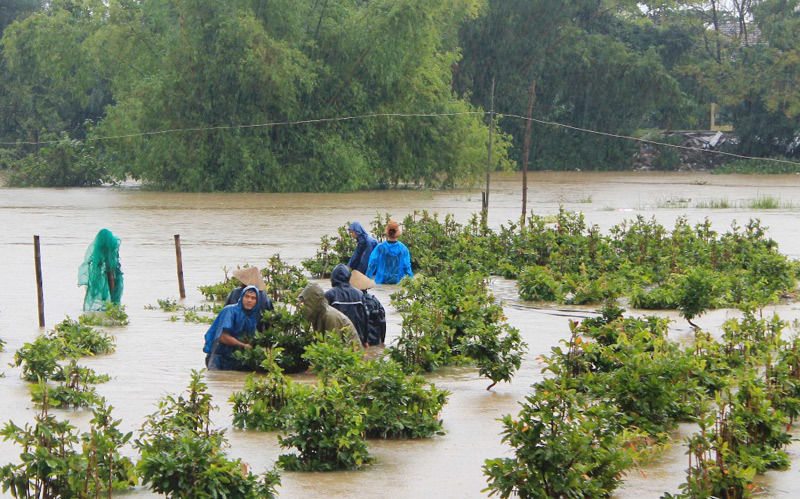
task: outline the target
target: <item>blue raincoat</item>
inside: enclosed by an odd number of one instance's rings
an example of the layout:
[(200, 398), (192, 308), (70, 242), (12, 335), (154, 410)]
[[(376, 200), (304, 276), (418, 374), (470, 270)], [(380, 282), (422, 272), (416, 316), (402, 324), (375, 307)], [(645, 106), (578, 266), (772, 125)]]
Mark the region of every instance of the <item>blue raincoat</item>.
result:
[[(227, 305), (222, 309), (209, 328), (205, 335), (205, 342), (203, 350), (206, 354), (206, 366), (211, 370), (235, 370), (241, 368), (240, 363), (232, 356), (237, 347), (219, 342), (220, 337), (223, 332), (228, 334), (239, 340), (245, 335), (252, 335), (256, 328), (260, 306), (261, 296), (255, 286), (247, 286), (243, 291), (237, 303), (233, 305)], [(254, 291), (259, 298), (256, 305), (250, 310), (245, 310), (242, 304), (242, 298), (248, 290)]]
[[(258, 315), (257, 327), (258, 331), (265, 331), (267, 324), (264, 319), (264, 312), (274, 310), (274, 307), (271, 298), (267, 295), (265, 291), (260, 291), (259, 289), (258, 294), (257, 317)], [(229, 305), (238, 303), (243, 293), (244, 288), (238, 287), (231, 291), (226, 300), (225, 305)]]
[(396, 284), (405, 276), (413, 277), (409, 250), (402, 242), (396, 241), (384, 241), (377, 246), (371, 254), (366, 275), (371, 278), (378, 284)]
[(374, 249), (378, 244), (377, 240), (367, 233), (367, 232), (359, 222), (352, 222), (348, 228), (357, 234), (357, 246), (347, 265), (351, 270), (357, 270), (362, 273), (366, 274), (371, 254)]

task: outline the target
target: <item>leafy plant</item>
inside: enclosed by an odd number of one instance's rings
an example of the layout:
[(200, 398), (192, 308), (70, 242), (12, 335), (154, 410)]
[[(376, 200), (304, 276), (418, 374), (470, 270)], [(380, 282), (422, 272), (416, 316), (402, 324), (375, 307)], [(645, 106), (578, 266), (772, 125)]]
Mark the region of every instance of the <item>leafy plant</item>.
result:
[(206, 384), (201, 380), (202, 372), (193, 371), (187, 396), (166, 396), (160, 401), (158, 411), (148, 416), (134, 445), (141, 451), (141, 458), (137, 465), (143, 483), (157, 492), (174, 498), (221, 497), (240, 497), (246, 499), (269, 498), (274, 497), (275, 487), (280, 481), (276, 472), (268, 472), (258, 478), (248, 471), (241, 461), (229, 459), (223, 450), (225, 442), (223, 432), (210, 429), (211, 395), (206, 392)]
[(55, 326), (52, 332), (48, 333), (47, 337), (61, 344), (61, 353), (65, 356), (73, 356), (94, 355), (108, 353), (114, 351), (114, 341), (113, 337), (104, 332), (95, 329), (78, 321), (67, 318)]
[(485, 279), (475, 272), (461, 275), (443, 275), (435, 277), (420, 275), (411, 280), (404, 281), (401, 290), (391, 296), (394, 304), (403, 317), (403, 324), (397, 344), (389, 347), (389, 355), (408, 371), (419, 369), (429, 371), (440, 365), (447, 365), (459, 359), (476, 363), (481, 375), (489, 377), (493, 381), (490, 388), (499, 381), (510, 381), (513, 374), (520, 366), (523, 353), (526, 347), (517, 330), (506, 324), (501, 305), (495, 304), (492, 295), (488, 292)]
[(79, 322), (84, 325), (93, 326), (104, 326), (108, 327), (128, 325), (129, 321), (128, 315), (125, 311), (125, 306), (123, 305), (111, 302), (106, 302), (103, 307), (104, 312), (100, 313), (82, 314), (79, 318)]
[(323, 235), (315, 256), (309, 259), (303, 260), (302, 264), (311, 274), (314, 278), (323, 278), (330, 277), (333, 268), (338, 264), (347, 262), (355, 249), (356, 243), (348, 233), (349, 221), (343, 226), (338, 227), (336, 236)]
[(511, 446), (515, 457), (487, 459), (483, 468), (490, 484), (485, 491), (505, 497), (513, 495), (521, 498), (608, 497), (621, 481), (621, 472), (632, 464), (632, 453), (622, 445), (636, 434), (625, 434), (615, 425), (618, 417), (615, 407), (604, 403), (594, 404), (586, 403), (578, 392), (562, 387), (555, 380), (546, 380), (535, 385), (535, 392), (527, 397), (516, 419), (508, 415), (503, 417), (503, 441)]
[(237, 350), (234, 355), (241, 361), (242, 365), (254, 370), (262, 370), (262, 364), (269, 356), (269, 350), (276, 348), (281, 348), (281, 355), (274, 360), (284, 371), (290, 373), (305, 371), (308, 367), (308, 363), (303, 357), (307, 347), (313, 342), (313, 336), (310, 325), (301, 312), (296, 309), (291, 309), (278, 305), (273, 311), (265, 311), (264, 321), (267, 325), (263, 331), (256, 330), (249, 342), (253, 347), (253, 349)]
[(287, 425), (289, 429), (286, 435), (277, 437), (282, 448), (296, 448), (297, 453), (280, 455), (277, 462), (283, 469), (301, 471), (325, 471), (349, 469), (358, 469), (374, 460), (369, 454), (365, 438), (365, 426), (364, 409), (353, 404), (346, 390), (334, 379), (329, 379), (327, 383), (301, 395), (293, 406), (293, 410)]
[(283, 374), (283, 369), (276, 363), (280, 358), (281, 348), (276, 347), (268, 350), (268, 357), (262, 363), (262, 369), (266, 371), (266, 375), (260, 376), (250, 375), (246, 378), (243, 390), (232, 394), (230, 400), (233, 407), (233, 424), (238, 428), (262, 431), (273, 431), (285, 428), (292, 410), (292, 404), (296, 398), (302, 398), (308, 389), (306, 385), (293, 383), (291, 379)]
[[(129, 440), (132, 434), (122, 434), (117, 428), (121, 421), (111, 418), (111, 408), (103, 401), (94, 409), (89, 432), (79, 436), (75, 428), (67, 421), (59, 421), (49, 413), (49, 404), (46, 395), (42, 403), (42, 410), (35, 418), (35, 424), (20, 427), (11, 422), (6, 423), (0, 433), (4, 440), (12, 440), (22, 447), (21, 462), (17, 464), (10, 463), (0, 467), (0, 480), (4, 492), (10, 491), (12, 497), (51, 499), (71, 497), (78, 498), (100, 497), (102, 493), (111, 497), (113, 490), (124, 490), (136, 485), (135, 470), (130, 459), (121, 455), (120, 450)], [(81, 453), (77, 450), (81, 443)]]
[(94, 370), (77, 364), (77, 361), (73, 359), (68, 366), (63, 368), (64, 380), (57, 386), (53, 387), (43, 383), (32, 385), (31, 389), (33, 402), (42, 403), (47, 400), (50, 405), (75, 408), (95, 405), (102, 401), (91, 384), (104, 383), (110, 379), (108, 375), (97, 375)]

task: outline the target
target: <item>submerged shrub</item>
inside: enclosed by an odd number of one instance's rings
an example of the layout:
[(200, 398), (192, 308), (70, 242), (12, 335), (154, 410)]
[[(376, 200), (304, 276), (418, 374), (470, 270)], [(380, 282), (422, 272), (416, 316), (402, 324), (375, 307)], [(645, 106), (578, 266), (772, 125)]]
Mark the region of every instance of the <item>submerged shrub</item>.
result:
[(358, 469), (374, 460), (369, 454), (365, 437), (365, 426), (364, 409), (353, 403), (346, 390), (334, 379), (330, 379), (327, 383), (301, 395), (295, 403), (287, 425), (289, 429), (286, 436), (277, 437), (282, 448), (295, 448), (297, 453), (280, 455), (277, 464), (285, 470), (306, 471), (324, 471)]
[(63, 380), (59, 385), (54, 387), (42, 382), (31, 386), (32, 401), (43, 404), (45, 400), (52, 406), (59, 406), (69, 408), (87, 407), (100, 403), (102, 398), (97, 395), (95, 388), (89, 385), (107, 382), (111, 378), (107, 375), (97, 375), (93, 369), (78, 365), (77, 361), (73, 359), (68, 366), (63, 368)]
[(351, 222), (347, 222), (342, 226), (337, 229), (337, 234), (334, 236), (323, 235), (321, 239), (319, 247), (314, 257), (302, 261), (302, 265), (314, 278), (323, 278), (330, 277), (332, 271), (335, 266), (339, 264), (348, 262), (356, 247), (356, 241), (349, 235), (348, 228)]
[(125, 310), (125, 305), (121, 305), (113, 302), (105, 302), (103, 308), (104, 312), (96, 313), (82, 314), (79, 318), (80, 324), (91, 326), (104, 326), (108, 327), (129, 325), (129, 317)]
[(131, 434), (122, 434), (117, 428), (120, 422), (111, 418), (111, 408), (103, 401), (94, 409), (89, 432), (79, 436), (75, 428), (67, 421), (60, 421), (50, 414), (46, 396), (43, 401), (41, 412), (35, 418), (35, 425), (20, 427), (11, 422), (6, 423), (0, 433), (4, 440), (12, 440), (22, 447), (21, 462), (17, 464), (10, 463), (0, 467), (0, 482), (3, 486), (3, 492), (10, 491), (13, 497), (26, 498), (82, 498), (106, 496), (111, 497), (113, 491), (125, 490), (136, 485), (136, 475), (131, 459), (121, 456), (120, 449), (129, 441)]
[(489, 377), (493, 382), (491, 386), (500, 381), (510, 381), (513, 374), (519, 368), (526, 346), (516, 329), (510, 327), (505, 321), (502, 306), (494, 302), (494, 297), (488, 292), (486, 279), (476, 273), (432, 277), (423, 275), (403, 281), (401, 290), (392, 295), (393, 303), (403, 317), (401, 332), (396, 344), (388, 347), (389, 355), (409, 372), (419, 370), (430, 371), (441, 365), (446, 365), (459, 361), (476, 363), (481, 375)]
[(277, 305), (273, 311), (265, 311), (263, 320), (266, 324), (264, 331), (255, 331), (253, 337), (249, 339), (252, 349), (237, 350), (234, 355), (241, 361), (242, 365), (254, 371), (263, 370), (262, 365), (268, 357), (270, 349), (281, 348), (281, 354), (275, 358), (275, 362), (287, 373), (295, 373), (307, 370), (309, 366), (308, 362), (303, 357), (307, 347), (314, 341), (314, 336), (311, 331), (311, 327), (301, 311)]
[(390, 359), (380, 359), (365, 361), (361, 353), (352, 349), (338, 336), (329, 336), (309, 347), (306, 356), (311, 365), (311, 370), (319, 375), (323, 384), (333, 378), (364, 412), (365, 431), (368, 436), (387, 438), (424, 438), (443, 433), (439, 415), (450, 393), (439, 389), (419, 376), (407, 376), (400, 364)]
[(513, 419), (509, 414), (503, 417), (503, 441), (511, 446), (514, 456), (507, 458), (487, 459), (483, 468), (489, 484), (485, 491), (505, 497), (516, 496), (522, 498), (609, 497), (621, 481), (623, 471), (632, 464), (632, 455), (622, 444), (636, 437), (634, 433), (626, 434), (617, 426), (618, 415), (614, 406), (603, 403), (587, 403), (579, 393), (565, 388), (552, 380), (546, 380), (534, 386), (534, 393), (526, 397), (519, 414)]
[(281, 348), (273, 348), (268, 351), (268, 358), (264, 360), (261, 367), (267, 372), (264, 376), (249, 375), (246, 379), (243, 390), (232, 394), (230, 400), (233, 407), (233, 423), (237, 428), (261, 431), (275, 431), (285, 428), (292, 409), (291, 405), (295, 399), (304, 397), (310, 388), (306, 385), (293, 383), (291, 379), (283, 374), (283, 370), (278, 364), (281, 352)]
[(106, 333), (95, 329), (78, 321), (72, 320), (68, 317), (64, 320), (55, 326), (53, 330), (48, 336), (52, 339), (61, 343), (62, 356), (74, 356), (93, 355), (109, 353), (114, 351), (114, 338)]
[(535, 265), (524, 268), (517, 278), (517, 285), (521, 299), (532, 301), (560, 301), (561, 295), (558, 283), (552, 274), (546, 267)]
[(239, 459), (229, 459), (223, 449), (226, 442), (222, 431), (210, 429), (211, 395), (206, 392), (206, 384), (201, 381), (202, 371), (193, 371), (187, 396), (167, 396), (160, 401), (158, 411), (147, 417), (135, 446), (141, 451), (141, 458), (137, 465), (143, 483), (156, 492), (172, 498), (223, 497), (236, 497), (246, 499), (275, 498), (275, 486), (280, 482), (276, 472), (268, 472), (258, 478), (249, 472)]

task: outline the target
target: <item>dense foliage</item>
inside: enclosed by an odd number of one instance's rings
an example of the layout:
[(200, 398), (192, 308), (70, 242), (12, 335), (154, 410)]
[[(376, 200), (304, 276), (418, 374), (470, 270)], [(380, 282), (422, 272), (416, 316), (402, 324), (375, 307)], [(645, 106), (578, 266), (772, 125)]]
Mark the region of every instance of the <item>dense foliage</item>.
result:
[[(147, 0), (142, 2), (52, 1), (7, 27), (3, 39), (8, 99), (16, 104), (2, 109), (6, 130), (0, 137), (31, 142), (49, 141), (46, 148), (20, 144), (16, 151), (20, 167), (14, 177), (18, 183), (88, 185), (110, 178), (137, 177), (158, 188), (185, 190), (286, 191), (291, 190), (338, 191), (411, 183), (447, 186), (473, 179), (485, 169), (487, 127), (478, 109), (453, 94), (451, 68), (459, 59), (457, 27), (477, 15), (480, 0), (340, 2), (320, 4), (311, 0), (200, 2), (189, 3), (172, 0)], [(355, 120), (327, 121), (329, 117), (406, 113), (444, 113), (443, 118), (371, 117)], [(505, 138), (498, 133), (493, 158), (498, 165), (504, 163)], [(87, 139), (86, 144), (73, 144), (69, 139)]]
[(731, 319), (720, 342), (699, 330), (693, 346), (684, 347), (666, 338), (668, 320), (652, 317), (625, 317), (621, 308), (608, 304), (599, 317), (571, 323), (571, 336), (543, 359), (553, 376), (535, 384), (517, 416), (505, 416), (503, 438), (513, 449), (514, 456), (487, 460), (484, 469), (488, 478), (490, 495), (525, 497), (611, 496), (626, 468), (632, 466), (644, 446), (667, 439), (667, 431), (681, 421), (697, 421), (700, 431), (687, 439), (689, 459), (687, 478), (678, 495), (665, 494), (667, 498), (723, 497), (738, 498), (749, 497), (754, 488), (752, 480), (756, 473), (787, 467), (789, 460), (783, 448), (790, 443), (789, 422), (798, 410), (796, 386), (797, 338), (786, 342), (781, 335), (787, 325), (776, 317), (766, 320), (747, 310), (741, 319)]
[[(717, 104), (717, 122), (732, 126), (740, 139), (732, 144), (736, 152), (765, 157), (797, 157), (800, 101), (795, 82), (800, 50), (798, 0), (707, 2), (684, 0), (674, 2), (505, 0), (394, 0), (319, 2), (312, 0), (287, 0), (219, 2), (58, 0), (10, 0), (0, 10), (3, 57), (0, 61), (0, 168), (13, 168), (8, 181), (16, 185), (90, 185), (134, 177), (160, 189), (186, 190), (289, 191), (340, 191), (408, 184), (447, 186), (474, 180), (487, 165), (488, 112), (494, 85), (497, 122), (492, 159), (498, 169), (521, 161), (531, 84), (535, 84), (530, 166), (539, 169), (625, 169), (641, 148), (637, 142), (579, 131), (577, 127), (620, 135), (636, 135), (652, 129), (708, 129), (711, 104)], [(679, 165), (676, 151), (657, 147), (653, 167), (671, 169)]]
[(7, 422), (0, 432), (4, 440), (11, 440), (23, 448), (19, 463), (10, 463), (0, 467), (0, 481), (4, 493), (8, 492), (15, 498), (39, 498), (43, 499), (70, 498), (87, 499), (93, 497), (112, 496), (112, 491), (129, 489), (137, 484), (134, 466), (130, 459), (121, 455), (120, 450), (131, 438), (131, 433), (123, 434), (118, 428), (120, 421), (111, 417), (111, 408), (103, 401), (93, 410), (90, 431), (81, 435), (69, 422), (59, 420), (49, 412), (48, 399), (44, 399), (41, 412), (35, 417), (34, 425), (18, 426), (12, 422)]
[[(743, 227), (734, 222), (729, 231), (719, 234), (707, 219), (691, 227), (685, 217), (678, 218), (671, 232), (655, 220), (640, 216), (613, 226), (605, 236), (597, 226), (588, 226), (582, 214), (563, 210), (553, 217), (532, 215), (522, 224), (510, 222), (495, 232), (474, 215), (466, 224), (458, 224), (450, 214), (442, 220), (435, 214), (415, 212), (404, 218), (402, 241), (409, 247), (414, 271), (449, 282), (442, 288), (462, 289), (471, 286), (466, 276), (473, 272), (485, 276), (493, 274), (516, 278), (520, 297), (525, 300), (561, 302), (571, 304), (601, 303), (609, 299), (628, 298), (633, 307), (647, 309), (677, 309), (689, 321), (710, 309), (721, 307), (760, 307), (794, 293), (800, 267), (778, 251), (776, 242), (767, 235), (767, 230), (758, 219), (751, 219)], [(339, 243), (342, 233), (337, 238), (325, 242), (314, 259), (303, 263), (307, 268), (328, 269), (331, 262), (346, 261), (349, 254)], [(389, 216), (378, 215), (372, 226), (372, 233), (380, 234)], [(419, 310), (414, 320), (422, 320), (422, 314), (433, 314), (435, 310)], [(409, 283), (410, 289), (424, 285)], [(436, 356), (433, 349), (425, 355)]]
[(226, 442), (222, 431), (214, 430), (210, 428), (210, 413), (213, 408), (211, 399), (201, 378), (202, 372), (193, 371), (188, 393), (176, 396), (168, 395), (160, 401), (158, 411), (147, 417), (139, 438), (134, 443), (141, 453), (141, 458), (137, 465), (143, 483), (150, 486), (154, 491), (172, 498), (195, 498), (234, 497), (257, 499), (275, 497), (275, 486), (280, 482), (277, 473), (270, 471), (259, 477), (254, 476), (239, 459), (229, 459), (224, 451)]

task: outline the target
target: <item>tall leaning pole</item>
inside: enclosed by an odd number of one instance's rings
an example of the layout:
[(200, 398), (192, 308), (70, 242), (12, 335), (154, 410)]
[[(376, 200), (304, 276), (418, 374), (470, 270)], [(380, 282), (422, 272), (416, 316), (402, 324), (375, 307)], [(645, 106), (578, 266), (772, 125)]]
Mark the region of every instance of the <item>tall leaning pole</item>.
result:
[(490, 179), (492, 159), (493, 128), (494, 126), (494, 105), (495, 83), (495, 78), (493, 77), (492, 81), (490, 103), (490, 126), (489, 130), (488, 153), (486, 180), (486, 188), (483, 197), (482, 209), (484, 220), (488, 222), (489, 193), (490, 189)]

